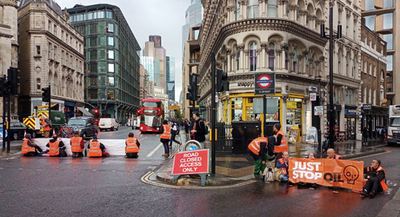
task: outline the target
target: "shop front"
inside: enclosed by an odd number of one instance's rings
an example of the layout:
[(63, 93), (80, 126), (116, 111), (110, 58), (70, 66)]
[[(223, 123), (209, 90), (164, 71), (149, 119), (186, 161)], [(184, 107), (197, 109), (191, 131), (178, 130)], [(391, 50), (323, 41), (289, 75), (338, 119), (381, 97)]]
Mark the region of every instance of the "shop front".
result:
[(344, 125), (348, 141), (349, 140), (356, 140), (356, 132), (357, 116), (357, 107), (355, 106), (347, 106), (346, 104), (345, 109), (345, 120)]
[[(262, 100), (263, 96), (255, 95), (252, 93), (247, 94), (232, 94), (227, 97), (222, 99), (224, 108), (223, 117), (218, 117), (218, 120), (221, 120), (226, 123), (230, 124), (234, 121), (259, 121), (263, 122), (265, 120), (267, 124), (272, 123), (280, 122), (283, 128), (288, 132), (291, 127), (296, 126), (300, 129), (300, 135), (302, 134), (303, 120), (303, 104), (304, 94), (290, 94), (284, 98), (280, 93), (272, 96), (268, 96), (268, 101), (272, 104), (277, 106), (277, 112), (272, 113), (267, 111), (265, 118), (261, 111), (262, 109), (259, 104), (255, 103), (255, 99)], [(264, 130), (262, 127), (262, 133)]]

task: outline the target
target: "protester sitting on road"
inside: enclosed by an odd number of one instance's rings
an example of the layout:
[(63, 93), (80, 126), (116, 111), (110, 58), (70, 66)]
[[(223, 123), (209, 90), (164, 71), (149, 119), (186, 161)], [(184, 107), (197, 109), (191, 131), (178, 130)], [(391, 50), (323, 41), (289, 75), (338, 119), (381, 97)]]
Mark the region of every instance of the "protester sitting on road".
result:
[(88, 157), (107, 157), (110, 155), (104, 150), (106, 149), (104, 145), (98, 141), (97, 142), (97, 137), (98, 136), (94, 135), (92, 140), (90, 140), (90, 142), (88, 146)]
[(248, 149), (255, 162), (254, 173), (255, 178), (260, 178), (260, 172), (262, 173), (267, 166), (266, 164), (268, 140), (268, 138), (264, 137), (259, 137), (255, 139), (248, 145)]
[(22, 146), (21, 153), (24, 156), (35, 156), (40, 155), (40, 154), (42, 151), (42, 149), (37, 145), (32, 142), (31, 138), (31, 134), (26, 134), (25, 138), (24, 138)]
[(47, 152), (50, 157), (67, 157), (67, 154), (65, 150), (66, 149), (62, 140), (58, 140), (58, 138), (56, 134), (53, 134), (52, 137), (53, 137), (46, 145), (49, 149), (48, 148)]
[(363, 191), (360, 192), (360, 195), (363, 197), (369, 196), (370, 198), (374, 197), (376, 193), (385, 191), (389, 188), (388, 187), (385, 181), (385, 177), (386, 171), (381, 166), (381, 160), (376, 159), (372, 159), (371, 166), (364, 168), (365, 179), (364, 180), (366, 183), (364, 187), (363, 186)]
[(289, 155), (288, 151), (284, 151), (282, 154), (282, 158), (278, 159), (276, 163), (276, 168), (282, 169), (281, 170), (281, 175), (279, 177), (280, 181), (287, 182), (289, 179), (288, 169), (289, 163)]
[(312, 152), (310, 152), (306, 158), (309, 159), (315, 159), (315, 154)]
[(333, 148), (329, 148), (327, 151), (327, 159), (337, 159), (335, 160), (343, 159), (343, 156), (336, 154), (334, 149)]
[(136, 158), (138, 157), (138, 153), (141, 145), (137, 138), (135, 138), (133, 133), (131, 131), (128, 135), (128, 137), (125, 142), (126, 148), (126, 153), (125, 157), (130, 158)]
[(72, 157), (83, 157), (84, 141), (82, 137), (81, 138), (80, 133), (79, 131), (75, 131), (74, 133), (74, 137), (71, 138), (70, 143), (71, 147)]

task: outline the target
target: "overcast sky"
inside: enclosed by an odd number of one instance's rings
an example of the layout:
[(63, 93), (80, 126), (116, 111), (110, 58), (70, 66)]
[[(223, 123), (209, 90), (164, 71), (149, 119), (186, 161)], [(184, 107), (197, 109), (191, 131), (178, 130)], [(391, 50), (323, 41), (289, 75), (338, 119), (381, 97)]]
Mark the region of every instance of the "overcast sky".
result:
[(143, 50), (149, 35), (160, 35), (162, 38), (162, 45), (166, 50), (167, 56), (175, 57), (175, 81), (176, 85), (175, 92), (175, 98), (178, 102), (182, 86), (182, 27), (185, 23), (185, 12), (190, 4), (190, 0), (111, 0), (107, 1), (85, 0), (80, 0), (76, 1), (72, 0), (56, 0), (62, 9), (67, 8), (72, 8), (75, 4), (90, 5), (104, 3), (111, 4), (119, 7), (122, 11), (128, 23), (140, 46)]

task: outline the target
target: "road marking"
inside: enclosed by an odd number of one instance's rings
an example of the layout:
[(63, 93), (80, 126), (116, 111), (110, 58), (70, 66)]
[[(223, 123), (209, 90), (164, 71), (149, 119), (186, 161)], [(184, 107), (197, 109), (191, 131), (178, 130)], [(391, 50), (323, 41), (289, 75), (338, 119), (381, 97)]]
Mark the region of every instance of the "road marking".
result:
[(162, 146), (164, 145), (161, 143), (156, 147), (156, 148), (149, 153), (146, 157), (150, 157)]
[(386, 154), (390, 153), (392, 151), (385, 151), (385, 152), (373, 154), (362, 156), (354, 158), (349, 158), (352, 160), (363, 158), (375, 156), (379, 155)]

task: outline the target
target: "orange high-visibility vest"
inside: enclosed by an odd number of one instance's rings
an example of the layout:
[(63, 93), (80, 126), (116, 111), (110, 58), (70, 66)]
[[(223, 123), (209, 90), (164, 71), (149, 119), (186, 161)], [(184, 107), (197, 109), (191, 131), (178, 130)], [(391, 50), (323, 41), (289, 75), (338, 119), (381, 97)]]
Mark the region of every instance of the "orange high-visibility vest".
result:
[(71, 146), (71, 151), (74, 153), (78, 152), (82, 152), (84, 150), (81, 147), (81, 142), (83, 139), (82, 137), (78, 136), (73, 136), (75, 137), (71, 138), (70, 142)]
[[(385, 191), (389, 188), (388, 187), (386, 183), (384, 178), (383, 180), (380, 181), (381, 186), (383, 190), (384, 191)], [(377, 168), (376, 175), (377, 175), (379, 171), (383, 170), (384, 174), (386, 174), (386, 170), (384, 169), (380, 166)], [(370, 167), (367, 167), (367, 171), (370, 171)]]
[(162, 134), (160, 136), (161, 139), (167, 139), (169, 140), (171, 135), (170, 130), (170, 126), (168, 124), (164, 124), (163, 126), (163, 130), (164, 130)]
[[(288, 173), (287, 172), (287, 168), (285, 167), (279, 169), (282, 169), (281, 175), (287, 175)], [(280, 158), (278, 161), (281, 163), (279, 164), (285, 164), (284, 160), (282, 159), (284, 158)]]
[(54, 141), (56, 142), (49, 142), (49, 156), (58, 156), (59, 154), (59, 141)]
[(254, 153), (255, 155), (259, 155), (260, 149), (260, 145), (263, 141), (264, 142), (268, 145), (268, 138), (264, 137), (259, 137), (255, 139), (248, 145), (248, 149)]
[(27, 154), (31, 152), (35, 152), (35, 147), (32, 147), (28, 145), (28, 143), (29, 139), (24, 139), (23, 142), (21, 152), (21, 154)]
[(48, 125), (47, 124), (45, 120), (46, 119), (42, 119), (42, 124), (44, 132), (45, 131), (50, 131), (50, 126)]
[(126, 153), (138, 153), (139, 151), (139, 147), (137, 145), (137, 138), (132, 137), (128, 137), (130, 138), (127, 138), (125, 142), (126, 142)]
[(90, 141), (90, 148), (88, 152), (88, 157), (102, 157), (102, 151), (100, 147), (100, 142), (96, 141), (92, 141), (94, 140)]
[(328, 156), (327, 159), (337, 159), (335, 160), (343, 159), (343, 156), (336, 154), (335, 154), (333, 158), (332, 158)]
[(289, 151), (288, 147), (288, 143), (285, 135), (282, 131), (283, 130), (279, 130), (276, 135), (281, 135), (282, 137), (280, 146), (275, 146), (274, 148), (274, 152), (277, 153), (281, 153), (285, 151)]

